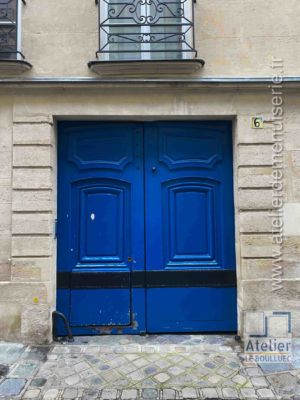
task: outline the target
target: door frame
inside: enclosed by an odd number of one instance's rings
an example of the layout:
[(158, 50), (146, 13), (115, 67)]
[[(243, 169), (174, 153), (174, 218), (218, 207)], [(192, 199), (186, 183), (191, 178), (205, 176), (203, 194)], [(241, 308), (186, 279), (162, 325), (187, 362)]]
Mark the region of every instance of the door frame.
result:
[[(234, 215), (235, 243), (236, 266), (237, 284), (237, 302), (238, 324), (238, 332), (239, 330), (239, 320), (240, 322), (239, 314), (238, 301), (240, 297), (239, 284), (240, 267), (238, 261), (240, 256), (239, 233), (239, 217), (237, 205), (237, 156), (236, 123), (235, 119), (229, 118), (205, 118), (201, 117), (185, 118), (168, 118), (157, 117), (151, 118), (151, 122), (197, 122), (201, 123), (206, 122), (222, 121), (231, 122), (232, 152), (233, 164), (232, 169), (234, 208)], [(57, 122), (65, 121), (66, 120), (74, 122), (120, 122), (118, 123), (127, 122), (135, 122), (139, 123), (150, 122), (144, 118), (117, 118), (113, 120), (111, 118), (94, 119), (96, 118), (89, 119), (77, 117), (72, 117), (68, 118), (56, 118), (55, 131), (56, 145), (58, 142), (58, 134)], [(96, 328), (97, 334), (140, 334), (146, 331), (137, 331), (138, 327), (138, 323), (133, 319), (133, 327), (106, 327)], [(95, 331), (89, 333), (86, 328), (77, 328), (73, 330), (75, 335), (95, 334)], [(56, 158), (56, 187), (58, 192), (58, 184), (57, 180), (58, 176), (58, 161)], [(57, 300), (57, 286), (55, 286), (55, 297)], [(56, 195), (56, 216), (58, 206), (57, 197)], [(57, 273), (57, 259), (55, 265), (55, 273)], [(145, 289), (138, 288), (141, 290), (145, 291)], [(145, 300), (145, 292), (143, 295)]]

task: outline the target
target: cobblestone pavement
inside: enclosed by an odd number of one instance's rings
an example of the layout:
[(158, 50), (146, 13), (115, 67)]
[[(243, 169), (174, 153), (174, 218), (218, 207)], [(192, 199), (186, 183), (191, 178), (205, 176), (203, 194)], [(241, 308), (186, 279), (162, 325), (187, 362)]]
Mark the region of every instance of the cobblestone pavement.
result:
[(294, 342), (294, 364), (282, 365), (257, 365), (244, 363), (242, 349), (231, 335), (152, 335), (150, 336), (117, 336), (77, 337), (74, 343), (58, 343), (48, 346), (25, 346), (21, 344), (0, 343), (0, 399), (79, 399), (83, 400), (94, 399), (112, 400), (197, 399), (300, 399), (300, 342)]

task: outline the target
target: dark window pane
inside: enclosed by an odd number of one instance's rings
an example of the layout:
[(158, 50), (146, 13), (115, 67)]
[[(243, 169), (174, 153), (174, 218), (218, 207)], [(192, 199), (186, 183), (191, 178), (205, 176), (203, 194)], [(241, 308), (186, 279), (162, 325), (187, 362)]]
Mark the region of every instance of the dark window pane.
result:
[(0, 59), (15, 59), (17, 56), (17, 0), (0, 0)]

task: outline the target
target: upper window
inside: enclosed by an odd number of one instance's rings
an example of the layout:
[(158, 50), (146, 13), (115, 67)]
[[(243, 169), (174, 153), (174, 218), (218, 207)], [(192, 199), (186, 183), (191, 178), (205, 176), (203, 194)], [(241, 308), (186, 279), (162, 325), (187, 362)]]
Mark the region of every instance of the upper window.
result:
[(0, 0), (0, 60), (20, 60), (25, 59), (21, 52), (21, 14), (22, 0)]
[(193, 58), (196, 54), (194, 45), (193, 0), (98, 0), (100, 28), (99, 31), (100, 37), (98, 57), (103, 60), (171, 60)]

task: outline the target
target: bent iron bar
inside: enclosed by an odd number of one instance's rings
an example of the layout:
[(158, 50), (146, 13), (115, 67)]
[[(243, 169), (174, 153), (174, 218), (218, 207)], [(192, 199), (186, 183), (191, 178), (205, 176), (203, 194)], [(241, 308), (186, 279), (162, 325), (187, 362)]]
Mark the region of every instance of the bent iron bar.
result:
[(121, 288), (142, 288), (179, 287), (236, 287), (236, 275), (235, 270), (205, 270), (201, 271), (151, 271), (147, 272), (143, 271), (123, 272), (58, 272), (57, 277), (57, 289), (87, 289), (108, 288), (112, 289)]

